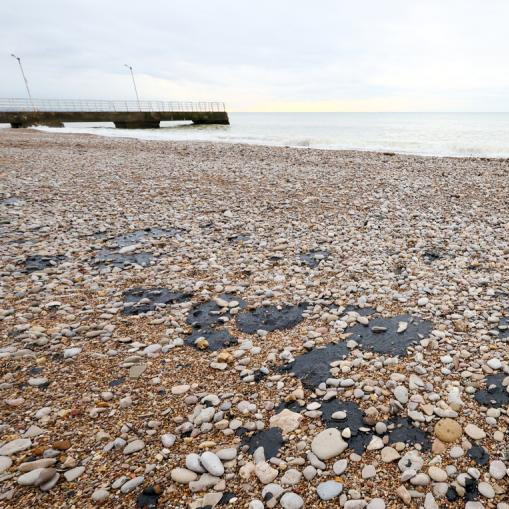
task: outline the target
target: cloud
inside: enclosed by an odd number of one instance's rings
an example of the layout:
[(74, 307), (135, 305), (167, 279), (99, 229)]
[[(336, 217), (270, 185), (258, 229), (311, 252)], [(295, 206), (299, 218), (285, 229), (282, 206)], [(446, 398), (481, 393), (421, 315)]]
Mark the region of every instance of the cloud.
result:
[(321, 111), (325, 109), (344, 110), (406, 111), (429, 110), (509, 111), (509, 68), (505, 63), (509, 49), (509, 38), (505, 36), (509, 5), (506, 0), (430, 0), (423, 2), (364, 0), (360, 2), (325, 0), (313, 3), (301, 0), (259, 0), (252, 2), (241, 0), (148, 0), (144, 2), (129, 0), (45, 0), (20, 0), (0, 3), (0, 46), (6, 50), (0, 57), (0, 96), (24, 96), (24, 88), (15, 62), (8, 54), (16, 51), (22, 58), (35, 97), (133, 99), (132, 83), (123, 63), (134, 65), (141, 98), (168, 100), (223, 100), (236, 111), (263, 109)]

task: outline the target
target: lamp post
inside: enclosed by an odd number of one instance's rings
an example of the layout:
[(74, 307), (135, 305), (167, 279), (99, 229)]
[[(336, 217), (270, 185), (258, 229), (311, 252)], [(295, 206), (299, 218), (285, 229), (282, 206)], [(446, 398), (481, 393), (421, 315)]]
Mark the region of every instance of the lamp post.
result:
[(141, 111), (141, 107), (137, 89), (134, 76), (133, 70), (132, 66), (128, 65), (129, 64), (124, 64), (124, 66), (128, 68), (130, 71), (132, 79), (135, 92), (139, 110)]
[(19, 65), (20, 69), (26, 88), (32, 109), (35, 110), (34, 104), (32, 98), (29, 87), (27, 79), (22, 66), (21, 59), (21, 58), (12, 53), (11, 52), (11, 56), (17, 60)]

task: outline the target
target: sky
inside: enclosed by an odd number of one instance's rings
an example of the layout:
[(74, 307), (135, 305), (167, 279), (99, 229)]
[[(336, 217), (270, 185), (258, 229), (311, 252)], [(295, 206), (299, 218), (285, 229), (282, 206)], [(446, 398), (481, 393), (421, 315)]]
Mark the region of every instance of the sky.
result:
[(133, 66), (140, 99), (150, 100), (223, 101), (231, 111), (509, 111), (509, 0), (270, 0), (0, 0), (0, 97), (27, 97), (14, 53), (21, 57), (33, 97), (72, 99), (135, 99), (134, 90), (126, 63)]

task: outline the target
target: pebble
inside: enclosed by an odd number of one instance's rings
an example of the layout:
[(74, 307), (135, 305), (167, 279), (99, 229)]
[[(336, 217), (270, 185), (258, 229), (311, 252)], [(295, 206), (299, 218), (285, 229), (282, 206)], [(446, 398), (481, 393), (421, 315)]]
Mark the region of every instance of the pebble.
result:
[(161, 440), (162, 444), (165, 448), (171, 448), (174, 444), (176, 440), (176, 436), (175, 435), (170, 433), (166, 433), (161, 436)]
[(183, 484), (188, 484), (193, 481), (197, 481), (198, 475), (194, 472), (190, 470), (183, 468), (178, 467), (173, 469), (172, 469), (170, 474), (172, 479), (176, 482)]
[(298, 470), (293, 468), (286, 470), (286, 471), (280, 480), (281, 485), (286, 486), (292, 486), (299, 483), (302, 477), (302, 473)]
[(67, 481), (70, 482), (74, 481), (76, 479), (82, 475), (85, 470), (85, 466), (79, 466), (64, 472), (64, 476)]
[(283, 509), (301, 509), (304, 505), (304, 500), (300, 496), (295, 493), (291, 492), (287, 492), (282, 496), (280, 500), (280, 504)]
[(326, 460), (341, 454), (346, 449), (348, 445), (342, 438), (340, 431), (335, 428), (328, 428), (315, 436), (311, 444), (312, 451), (320, 460)]
[(96, 488), (91, 497), (93, 501), (97, 503), (101, 503), (105, 501), (110, 495), (109, 491), (107, 489), (103, 488)]
[[(380, 509), (386, 506), (434, 509), (447, 506), (453, 487), (458, 490), (458, 506), (507, 509), (507, 316), (509, 273), (502, 261), (509, 255), (503, 161), (310, 151), (178, 142), (167, 151), (151, 140), (141, 143), (70, 135), (69, 141), (49, 134), (3, 130), (0, 159), (7, 157), (5, 196), (0, 201), (4, 239), (0, 320), (4, 330), (0, 358), (7, 361), (0, 377), (3, 406), (15, 416), (0, 422), (0, 506), (42, 499), (57, 506), (70, 491), (69, 504), (85, 508), (110, 496), (105, 506), (133, 506), (160, 482), (166, 493), (159, 505), (249, 507), (253, 509), (313, 506)], [(253, 334), (238, 336), (237, 317), (266, 305), (282, 311), (300, 302), (308, 303), (297, 328), (279, 333), (267, 321), (255, 319)], [(302, 254), (324, 251), (313, 267), (302, 263)], [(211, 332), (238, 339), (222, 350)], [(96, 263), (103, 249), (119, 258), (120, 263)], [(122, 263), (138, 256), (152, 258), (149, 265)], [(24, 199), (14, 208), (3, 199), (18, 194)], [(188, 334), (199, 337), (198, 325), (206, 337), (193, 346)], [(466, 491), (467, 477), (476, 481), (473, 493)], [(144, 295), (133, 309), (126, 299)], [(365, 339), (375, 334), (379, 342), (368, 347)], [(263, 446), (248, 453), (246, 443)], [(479, 457), (481, 441), (489, 454)], [(306, 355), (318, 361), (306, 367)], [(55, 492), (41, 498), (39, 489)], [(24, 167), (21, 187), (17, 170)], [(137, 157), (126, 157), (126, 147)]]
[(129, 378), (138, 378), (143, 374), (147, 367), (147, 365), (145, 364), (138, 364), (131, 366), (129, 369)]
[(491, 484), (487, 482), (479, 482), (478, 486), (477, 487), (480, 494), (485, 497), (490, 499), (495, 497), (495, 491)]
[(487, 365), (492, 369), (494, 370), (498, 370), (501, 369), (502, 365), (501, 361), (497, 358), (492, 358), (487, 361)]
[(361, 474), (362, 478), (366, 480), (372, 478), (376, 476), (376, 470), (374, 466), (372, 465), (367, 465), (365, 466), (364, 466), (361, 472)]
[(482, 429), (477, 426), (473, 424), (467, 424), (464, 429), (465, 433), (471, 438), (475, 440), (479, 440), (485, 438), (486, 434)]
[(299, 428), (301, 422), (304, 417), (300, 414), (292, 411), (288, 409), (283, 409), (280, 413), (275, 415), (270, 418), (270, 427), (277, 427), (281, 429), (285, 433), (289, 433)]
[(224, 474), (224, 468), (222, 463), (218, 456), (210, 451), (206, 451), (201, 455), (200, 459), (201, 463), (209, 473), (215, 476), (219, 477)]
[(435, 466), (431, 466), (428, 470), (428, 474), (431, 479), (436, 482), (446, 482), (448, 477), (447, 474), (444, 470), (440, 468)]
[(48, 379), (44, 377), (33, 377), (28, 379), (28, 384), (32, 386), (37, 387), (42, 386), (48, 383)]
[(263, 461), (256, 464), (255, 469), (255, 474), (259, 480), (263, 484), (268, 484), (273, 482), (278, 475), (278, 471), (270, 466), (268, 462)]
[(393, 391), (394, 395), (398, 401), (402, 404), (406, 404), (408, 401), (408, 391), (406, 387), (402, 386), (398, 386)]
[(508, 469), (502, 460), (495, 460), (490, 462), (489, 468), (489, 472), (492, 477), (497, 480), (503, 479), (507, 474), (508, 470)]
[(336, 497), (341, 493), (343, 489), (343, 485), (338, 482), (330, 480), (330, 481), (323, 482), (319, 484), (316, 489), (317, 493), (321, 500), (327, 501), (332, 499)]
[(425, 497), (424, 504), (424, 509), (439, 509), (439, 507), (432, 493), (427, 493)]
[(144, 476), (138, 476), (128, 481), (121, 486), (120, 491), (125, 494), (131, 492), (144, 482), (145, 479)]
[(171, 389), (171, 393), (174, 395), (181, 395), (189, 391), (190, 387), (190, 385), (184, 384), (185, 385), (181, 385), (173, 386)]
[(389, 447), (384, 447), (381, 451), (381, 458), (383, 462), (388, 463), (392, 462), (401, 458), (400, 454), (392, 447), (387, 446)]
[(385, 501), (381, 498), (373, 498), (368, 504), (365, 509), (385, 509), (386, 507)]
[(5, 456), (0, 456), (0, 474), (9, 469), (11, 466), (13, 462), (12, 461), (9, 457)]
[(460, 425), (455, 421), (449, 418), (443, 418), (438, 421), (435, 426), (434, 431), (437, 438), (443, 442), (448, 443), (454, 442), (460, 438), (462, 434), (462, 429)]
[(27, 449), (31, 447), (32, 443), (31, 439), (25, 438), (27, 439), (16, 439), (9, 442), (0, 447), (0, 456), (10, 456)]
[(145, 444), (143, 440), (137, 439), (136, 439), (126, 445), (122, 453), (126, 455), (131, 454), (137, 452), (141, 450), (145, 447)]
[(343, 459), (336, 461), (333, 465), (333, 470), (336, 475), (341, 475), (346, 471), (348, 464), (348, 460), (344, 459)]
[(54, 477), (57, 472), (55, 468), (37, 468), (19, 476), (17, 480), (18, 484), (26, 486), (38, 486), (45, 483)]

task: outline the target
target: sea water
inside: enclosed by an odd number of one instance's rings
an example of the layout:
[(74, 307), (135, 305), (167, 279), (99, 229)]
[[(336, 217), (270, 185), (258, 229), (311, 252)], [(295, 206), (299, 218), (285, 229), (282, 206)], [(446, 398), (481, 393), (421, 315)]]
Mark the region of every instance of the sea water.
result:
[(231, 125), (194, 125), (187, 123), (162, 122), (160, 129), (117, 129), (111, 124), (68, 124), (63, 128), (52, 128), (42, 127), (38, 129), (52, 132), (91, 133), (104, 136), (159, 140), (207, 141), (325, 149), (376, 151), (384, 151), (431, 156), (509, 157), (509, 113), (229, 113)]

